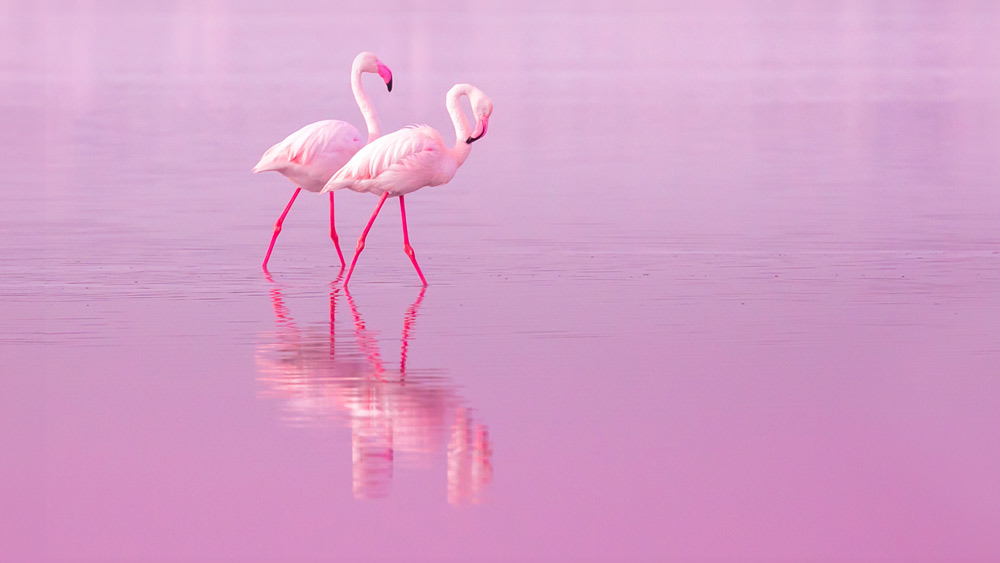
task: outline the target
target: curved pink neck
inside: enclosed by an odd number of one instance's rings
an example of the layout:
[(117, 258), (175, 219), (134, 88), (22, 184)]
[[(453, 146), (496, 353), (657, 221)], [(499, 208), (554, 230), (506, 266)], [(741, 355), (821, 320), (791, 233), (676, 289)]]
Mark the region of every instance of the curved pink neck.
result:
[(461, 106), (461, 97), (470, 95), (467, 85), (459, 85), (452, 88), (448, 93), (446, 99), (446, 106), (454, 124), (456, 135), (456, 142), (451, 151), (456, 158), (460, 166), (468, 156), (471, 151), (471, 145), (466, 142), (471, 134), (471, 128), (467, 119)]
[(380, 128), (377, 117), (371, 102), (364, 90), (361, 78), (362, 72), (359, 65), (355, 64), (352, 69), (351, 80), (351, 85), (354, 96), (366, 123), (368, 132), (368, 144), (380, 136)]

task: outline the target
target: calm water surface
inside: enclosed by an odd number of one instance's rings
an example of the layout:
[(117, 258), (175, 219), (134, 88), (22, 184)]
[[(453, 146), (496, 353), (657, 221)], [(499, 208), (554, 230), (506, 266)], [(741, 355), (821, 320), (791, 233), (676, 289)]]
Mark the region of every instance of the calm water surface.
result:
[[(224, 2), (168, 4), (16, 2), (0, 5), (0, 347), (0, 558), (6, 561), (631, 560), (997, 560), (1000, 551), (1000, 135), (1000, 9), (987, 3), (912, 4), (796, 2), (624, 5), (611, 8), (524, 4), (494, 12), (457, 3), (428, 8), (389, 2), (345, 9), (323, 2)], [(290, 212), (266, 277), (259, 268), (272, 226), (293, 188), (279, 175), (248, 173), (264, 149), (300, 125), (325, 117), (363, 124), (347, 85), (350, 61), (359, 50), (373, 50), (395, 73), (391, 95), (370, 75), (365, 81), (386, 130), (424, 121), (452, 135), (442, 96), (456, 82), (471, 82), (490, 94), (496, 107), (489, 130), (451, 184), (409, 197), (410, 236), (431, 285), (423, 292), (401, 247), (398, 208), (390, 203), (380, 215), (347, 295), (326, 229), (326, 199), (306, 192)], [(349, 249), (376, 201), (371, 195), (338, 194), (338, 225)]]

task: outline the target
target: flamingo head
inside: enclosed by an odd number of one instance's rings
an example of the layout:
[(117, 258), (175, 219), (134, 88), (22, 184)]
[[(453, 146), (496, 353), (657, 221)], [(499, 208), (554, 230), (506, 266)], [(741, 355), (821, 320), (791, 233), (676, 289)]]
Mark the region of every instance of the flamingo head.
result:
[(469, 97), (476, 120), (476, 125), (473, 132), (465, 142), (469, 144), (483, 137), (487, 131), (489, 119), (493, 110), (493, 105), (488, 96), (476, 87), (470, 87)]
[(388, 91), (391, 92), (393, 82), (392, 78), (392, 74), (389, 68), (380, 61), (377, 61), (377, 72), (381, 78), (385, 81)]
[(377, 74), (383, 79), (386, 84), (388, 91), (392, 92), (392, 74), (390, 69), (383, 63), (372, 52), (363, 52), (358, 54), (353, 64), (362, 72)]

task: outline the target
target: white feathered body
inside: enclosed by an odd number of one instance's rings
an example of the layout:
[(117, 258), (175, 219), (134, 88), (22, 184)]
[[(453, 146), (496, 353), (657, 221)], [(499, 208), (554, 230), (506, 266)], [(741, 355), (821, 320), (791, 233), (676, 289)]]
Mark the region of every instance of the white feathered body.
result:
[(338, 120), (323, 120), (304, 126), (267, 150), (252, 171), (256, 173), (274, 170), (285, 176), (299, 187), (311, 192), (321, 192), (328, 180), (350, 160), (364, 145), (358, 129), (349, 123)]
[(327, 192), (343, 189), (379, 195), (387, 192), (391, 196), (405, 195), (423, 187), (440, 185), (449, 182), (454, 176), (461, 163), (452, 150), (446, 147), (439, 133), (429, 125), (408, 127), (380, 137), (362, 148), (341, 168), (329, 179), (322, 191)]

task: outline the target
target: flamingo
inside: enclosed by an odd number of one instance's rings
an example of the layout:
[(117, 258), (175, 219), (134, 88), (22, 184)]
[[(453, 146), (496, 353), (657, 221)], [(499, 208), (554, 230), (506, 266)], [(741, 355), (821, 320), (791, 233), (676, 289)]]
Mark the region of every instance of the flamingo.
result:
[[(414, 266), (423, 285), (428, 286), (408, 239), (404, 199), (404, 195), (424, 187), (441, 185), (450, 181), (471, 152), (471, 144), (485, 135), (493, 108), (491, 100), (480, 89), (468, 84), (455, 84), (446, 95), (446, 106), (454, 124), (456, 135), (456, 145), (450, 148), (445, 145), (440, 134), (428, 125), (410, 126), (386, 135), (370, 143), (360, 150), (338, 171), (327, 182), (321, 193), (345, 189), (382, 195), (357, 244), (353, 259), (344, 282), (346, 288), (365, 243), (365, 239), (386, 199), (390, 196), (398, 197), (402, 222), (404, 250)], [(460, 104), (462, 95), (469, 98), (476, 120), (476, 126), (472, 133)]]
[[(320, 192), (331, 176), (347, 162), (363, 146), (358, 129), (350, 123), (338, 120), (322, 120), (304, 126), (267, 150), (252, 170), (253, 173), (275, 170), (292, 181), (297, 186), (284, 210), (274, 225), (274, 230), (262, 267), (266, 273), (268, 261), (285, 218), (297, 196), (303, 188), (312, 192)], [(380, 127), (371, 102), (363, 88), (361, 78), (362, 73), (376, 73), (385, 81), (388, 91), (392, 91), (392, 75), (390, 69), (379, 60), (372, 52), (361, 52), (354, 58), (351, 74), (351, 87), (368, 129), (367, 144), (380, 137)], [(333, 194), (330, 192), (330, 235), (336, 248), (342, 269), (345, 265), (335, 227)]]

